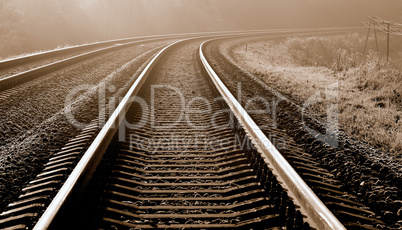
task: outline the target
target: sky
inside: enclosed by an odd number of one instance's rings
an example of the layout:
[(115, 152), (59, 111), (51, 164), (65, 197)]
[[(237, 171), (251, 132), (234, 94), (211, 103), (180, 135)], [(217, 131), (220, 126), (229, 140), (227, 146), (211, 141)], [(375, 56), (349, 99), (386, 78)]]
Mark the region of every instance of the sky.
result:
[(0, 57), (23, 52), (29, 52), (41, 49), (50, 49), (62, 44), (73, 44), (145, 35), (199, 32), (283, 28), (334, 27), (362, 26), (362, 21), (366, 21), (368, 16), (378, 16), (388, 20), (392, 20), (402, 22), (402, 0), (0, 0)]
[(253, 0), (249, 1), (233, 0), (228, 0), (224, 1), (219, 1), (221, 6), (227, 4), (229, 8), (224, 8), (225, 18), (239, 18), (236, 21), (237, 26), (241, 28), (247, 28), (251, 27), (258, 28), (263, 28), (304, 27), (350, 26), (362, 26), (361, 22), (367, 20), (367, 16), (371, 15), (375, 15), (386, 18), (390, 20), (398, 20), (402, 19), (402, 1), (398, 0)]

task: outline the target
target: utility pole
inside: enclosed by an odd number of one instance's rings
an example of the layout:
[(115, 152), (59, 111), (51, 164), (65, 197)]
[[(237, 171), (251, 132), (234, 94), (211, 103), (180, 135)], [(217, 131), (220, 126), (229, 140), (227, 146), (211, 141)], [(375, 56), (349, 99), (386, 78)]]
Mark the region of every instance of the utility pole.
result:
[(379, 51), (378, 42), (376, 28), (374, 21), (371, 18), (370, 22), (370, 26), (368, 26), (368, 30), (365, 42), (364, 50), (363, 51), (363, 55), (365, 55), (366, 50), (369, 36), (371, 27), (373, 27), (375, 38), (376, 46), (377, 54)]
[(374, 31), (375, 37), (376, 47), (377, 53), (379, 53), (379, 49), (378, 45), (377, 34), (376, 29), (374, 26)]
[(374, 32), (376, 43), (377, 52), (379, 52), (377, 36), (377, 30), (383, 32), (387, 34), (387, 62), (389, 61), (390, 51), (390, 35), (397, 35), (402, 36), (402, 24), (391, 21), (387, 21), (379, 18), (377, 17), (369, 17), (369, 22), (363, 22), (364, 25), (368, 27), (368, 31), (364, 47), (363, 53), (365, 56), (370, 30), (372, 27), (374, 30)]
[(388, 30), (387, 37), (387, 63), (389, 59), (389, 49), (390, 43), (389, 45), (390, 41), (389, 39), (390, 37), (390, 32), (389, 34), (390, 30), (390, 23), (387, 23), (387, 32)]
[(370, 31), (371, 27), (368, 27), (368, 31), (367, 34), (364, 48), (363, 53), (364, 56), (365, 54), (367, 45)]

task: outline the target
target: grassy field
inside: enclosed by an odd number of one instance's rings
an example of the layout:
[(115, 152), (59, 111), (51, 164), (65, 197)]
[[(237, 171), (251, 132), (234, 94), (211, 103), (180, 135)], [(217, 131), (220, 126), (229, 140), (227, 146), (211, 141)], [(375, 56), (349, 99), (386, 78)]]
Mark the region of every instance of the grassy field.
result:
[[(244, 43), (234, 47), (233, 52), (235, 60), (244, 68), (252, 73), (260, 76), (268, 84), (286, 95), (290, 95), (301, 105), (317, 92), (324, 94), (326, 87), (338, 81), (339, 87), (338, 97), (339, 127), (346, 133), (360, 140), (364, 140), (371, 145), (392, 153), (398, 156), (402, 156), (402, 49), (402, 38), (391, 36), (391, 55), (388, 64), (386, 60), (386, 36), (378, 34), (379, 53), (377, 52), (373, 32), (370, 36), (368, 50), (363, 55), (363, 49), (367, 33), (350, 33), (352, 34), (293, 37), (275, 41), (259, 41), (247, 43), (247, 51)], [(324, 118), (326, 114), (326, 107), (334, 101), (323, 101), (308, 107), (309, 111)]]

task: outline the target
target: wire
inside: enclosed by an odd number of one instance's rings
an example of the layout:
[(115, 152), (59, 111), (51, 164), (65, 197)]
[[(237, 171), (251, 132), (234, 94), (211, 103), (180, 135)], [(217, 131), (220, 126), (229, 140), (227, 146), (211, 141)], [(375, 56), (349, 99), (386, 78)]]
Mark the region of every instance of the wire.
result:
[(392, 35), (402, 36), (402, 24), (397, 22), (384, 20), (376, 16), (373, 17), (369, 16), (369, 21), (367, 22), (363, 22), (363, 24), (367, 27), (372, 28), (379, 31)]

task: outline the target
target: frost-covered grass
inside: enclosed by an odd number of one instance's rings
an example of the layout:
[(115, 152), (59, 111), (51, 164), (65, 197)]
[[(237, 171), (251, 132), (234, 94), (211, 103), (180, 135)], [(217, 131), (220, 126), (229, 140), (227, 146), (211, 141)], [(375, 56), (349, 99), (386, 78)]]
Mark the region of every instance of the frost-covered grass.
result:
[[(235, 59), (242, 67), (259, 76), (267, 83), (285, 94), (290, 95), (302, 104), (319, 90), (324, 98), (326, 87), (334, 83), (339, 82), (339, 125), (347, 134), (400, 156), (402, 151), (402, 64), (402, 39), (397, 37), (391, 37), (391, 55), (390, 60), (387, 64), (385, 56), (386, 36), (378, 34), (380, 53), (375, 52), (374, 34), (371, 34), (368, 45), (369, 50), (364, 56), (362, 52), (366, 37), (366, 33), (350, 33), (352, 34), (317, 36), (298, 36), (276, 41), (271, 40), (250, 42), (247, 46), (247, 52), (243, 42), (233, 48), (233, 55)], [(325, 118), (327, 106), (334, 101), (325, 100), (307, 108), (312, 112)]]

